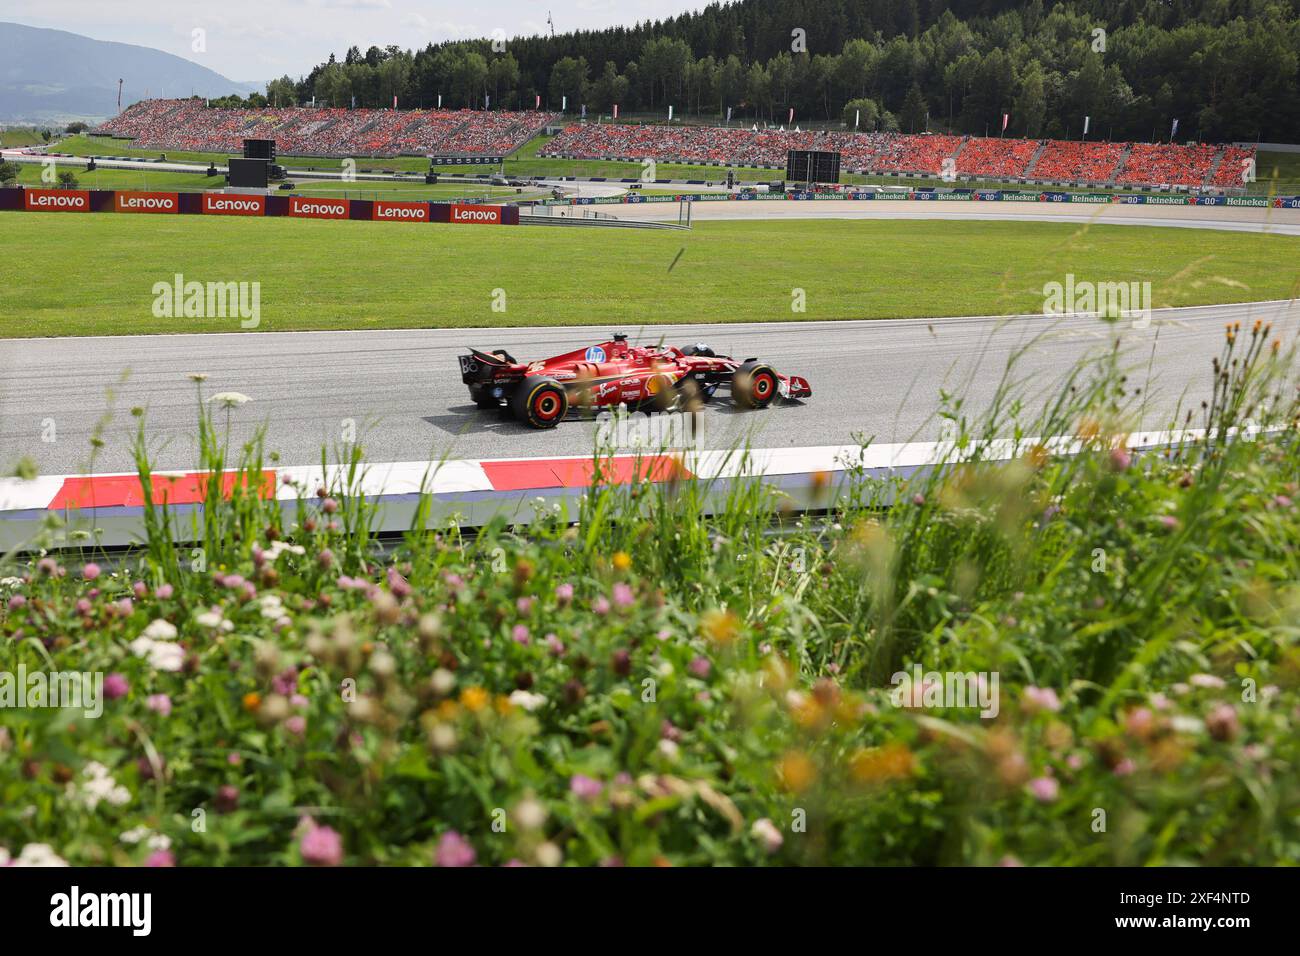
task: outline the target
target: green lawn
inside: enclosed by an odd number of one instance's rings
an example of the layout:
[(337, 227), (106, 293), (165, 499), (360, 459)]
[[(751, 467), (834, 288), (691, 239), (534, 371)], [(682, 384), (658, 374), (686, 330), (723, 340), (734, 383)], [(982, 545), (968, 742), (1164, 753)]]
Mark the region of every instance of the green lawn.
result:
[[(657, 322), (754, 321), (1035, 313), (1043, 309), (1043, 285), (1069, 274), (1094, 281), (1151, 281), (1155, 307), (1280, 298), (1296, 294), (1300, 238), (1178, 229), (1045, 223), (844, 221), (702, 222), (689, 232), (240, 219), (229, 217), (0, 213), (0, 260), (10, 264), (0, 292), (1, 336), (27, 336), (238, 330), (231, 319), (155, 318), (152, 287), (181, 271), (189, 281), (260, 281), (261, 330), (598, 324), (631, 327)], [(791, 312), (794, 288), (805, 290), (806, 312)], [(506, 293), (506, 311), (493, 311), (493, 290)]]
[(41, 135), (35, 128), (21, 127), (9, 128), (11, 129), (0, 130), (0, 147), (9, 148), (18, 148), (40, 144), (44, 141)]
[(1261, 151), (1257, 155), (1256, 170), (1257, 181), (1251, 192), (1275, 193), (1281, 195), (1293, 195), (1300, 194), (1300, 153), (1267, 152)]
[[(76, 178), (79, 189), (102, 189), (174, 191), (196, 191), (225, 187), (225, 176), (210, 177), (198, 174), (168, 171), (115, 169), (104, 167), (88, 172), (85, 168), (59, 164), (56, 168), (57, 173), (72, 172)], [(24, 163), (19, 165), (18, 182), (24, 185), (38, 187), (52, 185), (42, 181), (43, 166)]]

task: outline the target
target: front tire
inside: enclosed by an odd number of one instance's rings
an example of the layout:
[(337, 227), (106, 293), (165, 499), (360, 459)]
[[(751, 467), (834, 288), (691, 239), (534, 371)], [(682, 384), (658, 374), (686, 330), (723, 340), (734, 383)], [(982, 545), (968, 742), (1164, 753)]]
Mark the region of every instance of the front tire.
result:
[(533, 428), (546, 429), (555, 427), (568, 414), (569, 404), (567, 392), (559, 382), (549, 377), (522, 381), (510, 398), (510, 408), (517, 420)]
[(779, 379), (771, 366), (756, 362), (747, 362), (739, 367), (733, 375), (731, 392), (734, 402), (742, 408), (761, 409), (771, 404), (778, 392)]

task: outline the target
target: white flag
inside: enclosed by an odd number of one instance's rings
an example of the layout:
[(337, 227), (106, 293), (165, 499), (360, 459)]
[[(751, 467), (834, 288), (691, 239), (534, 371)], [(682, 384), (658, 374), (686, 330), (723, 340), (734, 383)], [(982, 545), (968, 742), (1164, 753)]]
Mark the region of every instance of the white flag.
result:
[(1083, 127), (1083, 135), (1086, 136), (1089, 130), (1090, 120), (1090, 116), (1085, 116), (1085, 119)]
[(669, 104), (668, 111), (668, 120), (671, 121), (673, 117), (673, 106)]

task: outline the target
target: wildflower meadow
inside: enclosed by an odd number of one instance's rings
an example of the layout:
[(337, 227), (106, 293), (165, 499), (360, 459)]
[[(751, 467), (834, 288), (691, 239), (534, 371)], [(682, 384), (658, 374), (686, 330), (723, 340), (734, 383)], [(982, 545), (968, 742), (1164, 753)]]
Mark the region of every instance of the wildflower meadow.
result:
[[(199, 390), (197, 427), (206, 470), (239, 472), (234, 482), (210, 481), (204, 509), (184, 516), (148, 500), (146, 540), (129, 552), (46, 550), (40, 539), (0, 563), (0, 673), (99, 675), (102, 708), (0, 706), (0, 863), (11, 865), (204, 866), (1206, 865), (1300, 863), (1300, 447), (1292, 359), (1265, 327), (1228, 327), (1221, 355), (1204, 357), (1213, 395), (1167, 423), (1181, 433), (1153, 451), (1125, 447), (1143, 397), (1112, 350), (1089, 359), (1038, 409), (1009, 384), (986, 411), (948, 399), (941, 412), (952, 453), (947, 463), (904, 477), (824, 482), (820, 509), (795, 512), (780, 492), (755, 480), (712, 489), (696, 479), (595, 485), (570, 510), (543, 510), (526, 526), (433, 524), (423, 512), (406, 535), (383, 539), (372, 531), (373, 506), (354, 490), (367, 461), (358, 449), (340, 462), (330, 486), (301, 487), (287, 507), (261, 493), (262, 440), (230, 448), (224, 418)], [(140, 410), (140, 484), (151, 486)], [(995, 438), (1012, 440), (1010, 456), (986, 454)], [(1042, 436), (1074, 436), (1067, 448)]]

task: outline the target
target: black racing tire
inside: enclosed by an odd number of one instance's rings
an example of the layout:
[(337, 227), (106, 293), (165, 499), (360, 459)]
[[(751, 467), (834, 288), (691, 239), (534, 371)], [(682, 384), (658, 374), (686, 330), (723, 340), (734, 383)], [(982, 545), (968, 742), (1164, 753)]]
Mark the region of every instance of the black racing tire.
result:
[(733, 375), (731, 392), (733, 400), (740, 407), (752, 409), (761, 409), (769, 406), (778, 393), (779, 380), (775, 371), (771, 366), (758, 362), (746, 362), (738, 368)]
[(569, 412), (569, 400), (565, 388), (554, 378), (524, 379), (510, 397), (510, 410), (517, 420), (533, 428), (546, 429), (555, 427)]
[(500, 400), (492, 396), (486, 386), (470, 386), (470, 398), (479, 409), (495, 409), (499, 408), (501, 404)]

